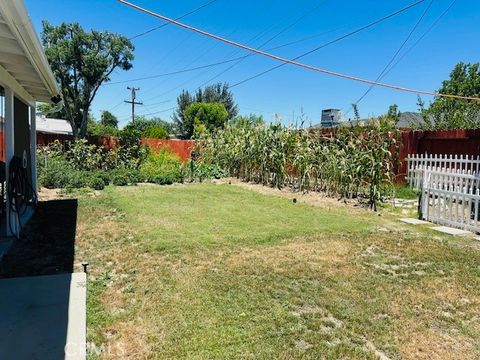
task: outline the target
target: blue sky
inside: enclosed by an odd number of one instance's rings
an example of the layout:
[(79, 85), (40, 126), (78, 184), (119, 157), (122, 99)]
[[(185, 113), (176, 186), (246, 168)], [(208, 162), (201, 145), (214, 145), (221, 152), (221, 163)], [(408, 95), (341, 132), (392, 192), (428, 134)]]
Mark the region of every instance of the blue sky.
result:
[[(207, 7), (183, 19), (183, 22), (257, 48), (301, 17), (299, 22), (268, 43), (264, 48), (270, 48), (308, 37), (311, 39), (272, 52), (287, 58), (291, 58), (410, 4), (416, 0), (381, 1), (291, 0), (246, 0), (242, 1), (218, 0)], [(232, 89), (242, 114), (256, 113), (271, 121), (276, 112), (286, 124), (298, 119), (303, 108), (306, 122), (317, 123), (323, 108), (337, 108), (345, 110), (362, 95), (369, 86), (287, 65), (277, 70)], [(480, 1), (458, 0), (452, 8), (423, 40), (402, 59), (383, 80), (388, 83), (425, 90), (437, 90), (457, 62), (480, 62), (479, 35)], [(303, 58), (302, 62), (328, 69), (370, 79), (375, 79), (402, 43), (431, 0), (427, 1), (387, 21)], [(135, 40), (135, 59), (133, 69), (127, 72), (120, 71), (111, 76), (113, 82), (166, 73), (225, 60), (246, 54), (244, 51), (174, 26), (170, 25)], [(43, 18), (56, 25), (62, 22), (78, 22), (86, 29), (107, 30), (130, 37), (159, 25), (161, 21), (125, 6), (114, 0), (24, 0), (38, 32)], [(98, 118), (101, 110), (109, 110), (117, 116), (123, 125), (129, 121), (130, 107), (122, 101), (128, 98), (127, 85), (139, 86), (138, 99), (146, 105), (138, 107), (137, 113), (169, 120), (178, 94), (183, 88), (193, 91), (229, 67), (229, 63), (220, 66), (155, 79), (103, 86), (95, 100), (91, 111)], [(361, 116), (380, 115), (393, 103), (398, 104), (401, 111), (416, 111), (417, 95), (376, 88), (359, 104)], [(233, 84), (278, 64), (273, 60), (253, 55), (214, 80)], [(209, 1), (207, 0), (177, 1), (130, 0), (137, 4), (170, 17), (177, 17)], [(434, 0), (426, 15), (404, 50), (408, 49), (449, 5), (452, 0)]]

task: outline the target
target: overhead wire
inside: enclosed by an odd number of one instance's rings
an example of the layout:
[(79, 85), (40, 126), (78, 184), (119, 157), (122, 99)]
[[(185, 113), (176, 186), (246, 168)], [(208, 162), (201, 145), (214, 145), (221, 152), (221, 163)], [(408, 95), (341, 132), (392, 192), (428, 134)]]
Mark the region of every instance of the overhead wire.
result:
[(451, 9), (453, 6), (458, 0), (453, 0), (449, 5), (435, 20), (418, 39), (408, 48), (386, 72), (384, 75), (385, 76), (393, 70), (396, 66), (399, 63), (405, 58), (407, 54), (411, 52), (425, 37), (440, 21)]
[[(380, 81), (384, 76), (389, 68), (398, 56), (413, 35), (423, 20), (433, 4), (433, 0), (430, 0), (425, 9), (408, 34), (396, 51), (384, 67), (380, 73), (375, 80)], [(368, 95), (375, 86), (375, 85), (371, 84), (368, 88), (354, 104), (357, 105)], [(352, 109), (350, 108), (349, 112)]]
[[(432, 91), (416, 89), (376, 81), (323, 68), (299, 62), (292, 59), (289, 59), (248, 46), (195, 27), (183, 23), (166, 16), (156, 13), (125, 0), (116, 0), (119, 2), (142, 12), (169, 22), (177, 26), (197, 33), (225, 43), (234, 46), (238, 47), (251, 52), (254, 52), (265, 57), (270, 58), (283, 63), (294, 65), (298, 67), (344, 79), (369, 84), (374, 84), (383, 87), (399, 91), (442, 97), (480, 101), (480, 97), (472, 97), (440, 93)], [(425, 0), (417, 2), (419, 3)]]
[[(301, 16), (296, 19), (271, 37), (262, 43), (258, 48), (261, 49), (266, 45), (271, 42), (284, 33), (295, 26), (322, 6), (330, 0), (322, 0), (317, 3), (313, 8), (309, 9), (301, 14)], [(246, 59), (246, 56), (240, 59), (233, 64), (216, 75), (200, 85), (199, 88), (200, 88), (207, 84), (226, 73)]]
[[(365, 25), (351, 31), (328, 42), (316, 47), (293, 58), (292, 60), (295, 61), (329, 46), (346, 39), (361, 32), (387, 20), (409, 10), (414, 7), (424, 2), (426, 0), (420, 0), (416, 2), (400, 9), (394, 12), (380, 18)], [(257, 78), (262, 76), (286, 65), (286, 63), (282, 63), (273, 67), (256, 74), (236, 83), (230, 86), (233, 88), (240, 85)]]
[[(176, 18), (176, 20), (180, 20), (203, 9), (204, 8), (216, 2), (218, 0), (212, 0), (208, 2)], [(155, 31), (167, 26), (171, 24), (167, 22), (160, 25), (140, 33), (136, 35), (130, 37), (129, 40), (133, 40), (140, 37), (148, 34)]]
[[(330, 41), (325, 44), (318, 46), (314, 49), (305, 54), (306, 55), (313, 52), (342, 40), (359, 32), (375, 25), (390, 18), (391, 17), (409, 9), (414, 6), (426, 0), (420, 0), (420, 1), (397, 11), (392, 14), (390, 14), (359, 28)], [(214, 66), (247, 58), (251, 56), (258, 55), (254, 52), (249, 52), (251, 53), (236, 58), (202, 66), (195, 68), (182, 70), (174, 73), (178, 73), (186, 71), (193, 71), (201, 68)], [(167, 94), (181, 87), (190, 82), (190, 79), (181, 84), (159, 95), (162, 96)], [(299, 41), (293, 41), (288, 43), (277, 46), (267, 50), (269, 51), (287, 46), (295, 43)], [(160, 74), (155, 76), (143, 78), (144, 79), (157, 77), (164, 76), (164, 74)], [(229, 87), (233, 87), (240, 84), (236, 84)], [(280, 67), (279, 65), (274, 68)], [(273, 68), (268, 71), (274, 70)], [(318, 4), (322, 6), (322, 3)], [(256, 76), (264, 75), (262, 74)], [(299, 40), (303, 41), (304, 39)], [(286, 65), (282, 64), (281, 66)]]
[[(198, 66), (190, 68), (187, 68), (170, 72), (141, 77), (118, 81), (103, 83), (102, 86), (106, 86), (129, 83), (134, 82), (147, 80), (174, 75), (195, 71), (203, 69), (217, 66), (222, 65), (257, 55), (254, 53), (250, 53), (248, 54), (229, 59), (208, 64)], [(267, 49), (267, 51), (275, 50), (296, 44), (302, 42), (336, 31), (341, 28), (335, 28), (337, 29), (330, 30), (311, 36), (303, 38), (280, 45), (273, 47)]]
[[(199, 74), (192, 77), (170, 89), (156, 96), (163, 96), (172, 92), (190, 83), (200, 77), (207, 73), (203, 72)], [(271, 26), (266, 29), (262, 30), (261, 32), (256, 34), (256, 35), (249, 39), (249, 42), (252, 42), (265, 36), (270, 30), (273, 27)], [(267, 9), (268, 9), (273, 0), (268, 0), (261, 8), (258, 12), (263, 13)], [(199, 56), (193, 61), (189, 63), (189, 65), (196, 62), (199, 59), (205, 55), (211, 52), (211, 50), (203, 51), (203, 54)], [(237, 25), (233, 31), (231, 32), (229, 36), (236, 32), (240, 25)], [(232, 56), (240, 52), (241, 50), (237, 49), (231, 53)], [(216, 44), (210, 48), (212, 49), (221, 43), (216, 42)], [(225, 56), (223, 61), (230, 62), (224, 59), (228, 58)], [(206, 66), (203, 68), (208, 68), (211, 66)], [(222, 65), (220, 63), (216, 65)]]
[[(199, 74), (189, 78), (181, 83), (161, 93), (156, 95), (155, 97), (161, 97), (181, 88), (192, 82), (198, 78), (206, 74), (206, 71)], [(268, 34), (268, 32), (276, 26), (272, 25), (263, 30), (252, 37), (247, 41), (253, 42), (259, 39)], [(269, 7), (274, 0), (270, 0), (264, 3), (264, 4), (258, 12), (261, 13), (265, 12)], [(231, 62), (230, 60), (224, 60), (228, 57), (225, 56), (223, 60), (217, 63), (216, 65), (222, 65), (220, 64)], [(231, 52), (231, 56), (232, 56), (242, 51), (237, 48), (235, 51)], [(196, 67), (195, 70), (200, 70), (198, 69), (213, 67), (208, 64), (209, 66)], [(237, 31), (237, 29), (242, 25), (237, 25), (231, 33), (232, 34)], [(231, 60), (234, 61), (244, 57), (245, 56), (240, 56)], [(196, 58), (198, 59), (211, 51), (204, 52), (204, 54)], [(217, 45), (222, 43), (215, 42)], [(185, 70), (189, 70), (188, 68)]]
[[(212, 0), (208, 2), (203, 4), (196, 8), (191, 10), (175, 19), (180, 20), (201, 10), (218, 1), (219, 0)], [(172, 24), (168, 23), (170, 22), (165, 22), (165, 23), (142, 32), (130, 37), (129, 40), (133, 40), (143, 36), (160, 29)], [(112, 107), (109, 111), (113, 111), (125, 103), (121, 101)], [(105, 83), (108, 84), (112, 84), (110, 83)]]

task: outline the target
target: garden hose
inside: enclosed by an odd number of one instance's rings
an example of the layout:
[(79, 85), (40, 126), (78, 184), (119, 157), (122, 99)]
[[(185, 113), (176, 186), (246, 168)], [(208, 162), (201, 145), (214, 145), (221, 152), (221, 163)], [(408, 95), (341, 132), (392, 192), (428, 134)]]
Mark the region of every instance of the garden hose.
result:
[(10, 162), (7, 186), (7, 194), (9, 201), (9, 208), (8, 210), (10, 215), (9, 224), (8, 224), (11, 234), (18, 238), (17, 234), (14, 230), (12, 224), (12, 218), (17, 217), (19, 228), (20, 231), (22, 227), (21, 222), (21, 218), (26, 212), (29, 207), (33, 208), (37, 203), (37, 196), (30, 181), (29, 182), (25, 153), (23, 157), (14, 156)]

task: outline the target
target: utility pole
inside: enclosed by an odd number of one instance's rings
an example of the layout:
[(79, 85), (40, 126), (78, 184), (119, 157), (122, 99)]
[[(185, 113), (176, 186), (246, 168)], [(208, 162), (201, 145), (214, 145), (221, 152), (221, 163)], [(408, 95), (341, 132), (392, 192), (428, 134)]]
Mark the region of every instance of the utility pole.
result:
[(135, 105), (143, 105), (143, 102), (137, 102), (136, 99), (136, 91), (140, 90), (140, 88), (131, 87), (127, 87), (127, 89), (131, 91), (131, 100), (129, 101), (125, 100), (125, 103), (127, 103), (131, 104), (132, 108), (132, 122), (134, 122), (135, 118)]

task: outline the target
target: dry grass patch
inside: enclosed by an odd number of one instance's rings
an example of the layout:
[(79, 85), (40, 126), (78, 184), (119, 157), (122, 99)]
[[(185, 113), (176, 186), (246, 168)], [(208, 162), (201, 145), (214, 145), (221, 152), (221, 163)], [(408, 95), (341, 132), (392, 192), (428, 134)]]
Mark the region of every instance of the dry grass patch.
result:
[(228, 271), (238, 274), (248, 275), (250, 273), (259, 273), (272, 272), (281, 274), (285, 274), (311, 276), (319, 276), (317, 275), (330, 276), (339, 275), (349, 277), (354, 276), (358, 269), (352, 265), (351, 261), (353, 254), (352, 244), (344, 240), (328, 240), (324, 238), (316, 239), (307, 239), (298, 237), (278, 245), (244, 249), (227, 257), (224, 261), (223, 267)]
[(456, 360), (477, 359), (478, 349), (475, 349), (476, 345), (468, 337), (461, 335), (453, 335), (447, 334), (434, 328), (420, 328), (413, 324), (409, 329), (409, 337), (408, 341), (400, 346), (400, 354), (403, 359), (448, 360)]
[(152, 354), (147, 338), (146, 327), (142, 324), (137, 324), (138, 319), (134, 321), (118, 322), (108, 327), (105, 332), (108, 346), (102, 354), (102, 359), (107, 360), (130, 359), (146, 359), (150, 358)]

